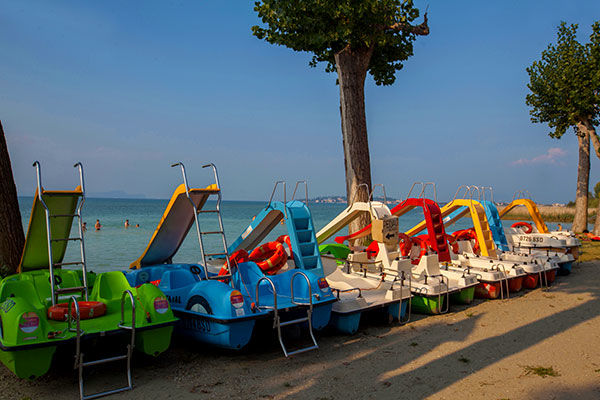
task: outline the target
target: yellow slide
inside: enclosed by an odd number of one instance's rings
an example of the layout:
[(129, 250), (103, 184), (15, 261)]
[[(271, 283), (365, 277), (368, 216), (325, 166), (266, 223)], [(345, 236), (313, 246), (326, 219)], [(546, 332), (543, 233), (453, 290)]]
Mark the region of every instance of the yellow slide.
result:
[[(447, 226), (451, 225), (468, 213), (470, 214), (481, 251), (481, 255), (494, 258), (497, 256), (492, 235), (485, 213), (483, 206), (477, 201), (466, 199), (456, 199), (441, 208), (442, 219), (444, 219), (444, 225)], [(405, 232), (408, 236), (413, 236), (426, 229), (426, 222), (424, 220), (409, 230)], [(467, 207), (463, 211), (453, 216), (450, 220), (446, 221), (445, 218), (463, 207)]]
[[(42, 198), (49, 210), (51, 216), (50, 223), (52, 238), (52, 253), (53, 263), (61, 263), (64, 257), (68, 243), (65, 239), (69, 238), (74, 216), (79, 200), (84, 194), (78, 185), (73, 191), (47, 191), (42, 188)], [(24, 246), (18, 272), (49, 268), (49, 259), (47, 241), (47, 229), (45, 209), (39, 199), (38, 192), (36, 188)]]
[[(186, 189), (184, 183), (177, 187), (170, 200), (157, 227), (152, 236), (148, 245), (142, 255), (130, 265), (130, 269), (136, 269), (146, 265), (154, 265), (169, 262), (178, 250), (194, 222), (194, 217), (193, 208), (186, 195)], [(204, 189), (198, 189), (190, 188), (189, 191), (190, 196), (196, 206), (197, 211), (201, 210), (210, 195), (219, 194), (219, 189), (215, 183)]]
[(525, 206), (527, 209), (532, 219), (536, 226), (538, 233), (549, 233), (549, 231), (541, 216), (541, 215), (537, 206), (533, 201), (529, 199), (522, 198), (514, 200), (499, 213), (500, 218), (506, 215), (514, 208), (520, 206)]

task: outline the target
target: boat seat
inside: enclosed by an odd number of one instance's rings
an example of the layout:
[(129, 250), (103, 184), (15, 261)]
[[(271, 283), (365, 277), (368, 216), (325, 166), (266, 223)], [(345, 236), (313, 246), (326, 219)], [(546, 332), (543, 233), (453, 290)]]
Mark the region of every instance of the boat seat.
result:
[(0, 293), (0, 301), (4, 302), (7, 299), (11, 297), (20, 297), (24, 298), (32, 305), (38, 310), (44, 309), (45, 307), (40, 300), (33, 284), (28, 280), (6, 280), (2, 286), (2, 290)]
[[(115, 311), (120, 311), (121, 299), (124, 291), (132, 289), (124, 274), (120, 271), (110, 271), (101, 274), (96, 279), (93, 291), (92, 292), (91, 300), (98, 301), (107, 304), (107, 313)], [(130, 308), (130, 302), (126, 300), (126, 308)]]
[(183, 269), (176, 269), (165, 272), (161, 280), (161, 287), (167, 288), (172, 290), (195, 284), (197, 281), (194, 276), (189, 270)]

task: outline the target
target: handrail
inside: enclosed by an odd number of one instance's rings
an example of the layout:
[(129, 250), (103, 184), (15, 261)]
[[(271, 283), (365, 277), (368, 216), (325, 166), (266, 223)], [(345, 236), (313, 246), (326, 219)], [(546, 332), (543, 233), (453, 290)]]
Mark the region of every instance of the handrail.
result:
[(38, 199), (44, 208), (45, 212), (46, 222), (46, 233), (48, 253), (48, 258), (50, 278), (51, 293), (51, 297), (52, 305), (56, 305), (55, 286), (55, 282), (53, 270), (53, 260), (51, 236), (50, 213), (49, 209), (44, 201), (42, 195), (43, 188), (42, 190), (41, 166), (38, 160), (35, 160), (32, 166), (36, 168), (37, 188)]
[(467, 185), (462, 185), (458, 187), (457, 191), (456, 191), (452, 201), (456, 200), (458, 195), (460, 191), (460, 190), (464, 188), (465, 192), (463, 195), (463, 197), (464, 199), (467, 195), (469, 191), (469, 186)]
[[(121, 319), (118, 325), (119, 328), (132, 330), (132, 344), (135, 343), (135, 300), (133, 295), (130, 290), (126, 290), (122, 293), (121, 300)], [(126, 326), (125, 323), (124, 311), (125, 297), (127, 295), (129, 296), (132, 308), (132, 321), (131, 326)]]
[(291, 201), (292, 201), (295, 199), (295, 195), (298, 188), (298, 186), (300, 183), (304, 183), (305, 189), (305, 204), (309, 205), (308, 204), (308, 194), (307, 181), (305, 180), (301, 180), (297, 181), (294, 189)]
[(360, 188), (364, 186), (366, 191), (367, 195), (369, 195), (369, 188), (367, 184), (365, 183), (360, 183), (356, 188), (353, 194), (351, 201), (349, 205), (355, 204), (354, 203), (355, 200)]
[[(312, 296), (312, 289), (311, 285), (310, 280), (306, 274), (302, 271), (296, 271), (292, 276), (290, 286), (291, 284), (291, 299), (292, 303), (299, 305), (308, 305), (310, 310), (311, 312), (313, 307)], [(295, 301), (294, 292), (294, 280), (296, 276), (298, 276), (299, 275), (303, 276), (306, 281), (308, 285), (308, 294), (309, 302), (307, 303), (303, 303), (297, 302)]]
[[(83, 239), (82, 218), (81, 212), (84, 202), (85, 204), (85, 186), (83, 170), (83, 166), (81, 162), (76, 162), (73, 167), (78, 169), (80, 180), (80, 184), (82, 195), (76, 211), (78, 218), (78, 225), (79, 237)], [(87, 275), (87, 263), (83, 261), (82, 268), (82, 275), (83, 285), (85, 288), (85, 301), (89, 300), (88, 290)], [(80, 242), (80, 251), (82, 260), (86, 260), (85, 253), (84, 242), (82, 239)]]
[(384, 200), (384, 204), (388, 204), (387, 197), (385, 186), (382, 184), (379, 183), (374, 185), (373, 184), (371, 192), (369, 196), (369, 202), (373, 201), (373, 196), (376, 187), (381, 187), (383, 192)]
[(283, 200), (285, 216), (286, 220), (287, 218), (287, 205), (286, 207), (287, 202), (286, 187), (286, 182), (282, 180), (278, 181), (276, 181), (273, 190), (266, 208), (269, 208), (270, 206), (276, 190), (279, 184), (281, 183), (283, 187)]
[(221, 186), (220, 187), (220, 182), (218, 176), (217, 169), (214, 163), (207, 163), (209, 164), (202, 165), (202, 168), (212, 167), (213, 172), (216, 184), (218, 189), (220, 190)]
[(196, 230), (199, 244), (202, 258), (204, 266), (206, 263), (206, 259), (199, 224), (197, 212), (197, 206), (192, 199), (189, 193), (189, 189), (185, 167), (182, 162), (178, 162), (171, 165), (171, 167), (175, 167), (180, 166), (183, 178), (186, 194), (186, 196), (193, 208), (193, 213)]
[[(278, 314), (277, 309), (277, 295), (275, 286), (273, 282), (269, 277), (263, 276), (257, 281), (256, 286), (256, 300), (255, 304), (258, 309), (260, 309), (259, 300), (260, 299), (259, 295), (259, 291), (260, 283), (264, 280), (268, 281), (272, 288), (273, 289), (274, 301), (273, 310), (274, 308), (275, 318)], [(267, 308), (271, 308), (272, 307), (266, 306), (263, 307)]]

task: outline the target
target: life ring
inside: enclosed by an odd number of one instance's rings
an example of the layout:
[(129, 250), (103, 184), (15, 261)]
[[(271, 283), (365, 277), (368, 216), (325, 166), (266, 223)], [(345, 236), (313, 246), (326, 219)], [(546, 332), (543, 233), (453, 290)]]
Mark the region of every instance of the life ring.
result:
[(450, 244), (452, 251), (454, 254), (458, 254), (459, 252), (459, 246), (455, 237), (451, 235), (447, 234), (445, 234), (446, 241)]
[(473, 248), (474, 252), (478, 254), (480, 252), (480, 248), (474, 228), (467, 228), (469, 229), (460, 230), (453, 233), (452, 236), (457, 240), (455, 241), (468, 240), (473, 240), (474, 243)]
[(525, 234), (530, 234), (533, 230), (533, 229), (532, 225), (526, 222), (520, 221), (522, 222), (517, 222), (512, 224), (511, 227), (516, 228), (524, 228), (523, 230)]
[[(80, 317), (81, 320), (95, 318), (106, 314), (106, 304), (95, 301), (80, 301), (78, 302)], [(68, 303), (59, 303), (48, 308), (47, 314), (49, 319), (57, 321), (66, 321), (68, 312)], [(75, 319), (76, 315), (75, 305), (72, 303), (71, 310), (71, 314)]]
[[(236, 265), (243, 262), (247, 262), (249, 260), (249, 256), (246, 250), (242, 249), (240, 249), (232, 254), (231, 256), (230, 254), (229, 261), (229, 265)], [(228, 265), (227, 263), (225, 263), (218, 273), (219, 276), (227, 275), (229, 274)]]
[(403, 256), (404, 257), (409, 256), (412, 245), (412, 239), (407, 234), (403, 233), (399, 233), (399, 237), (400, 241), (399, 245), (402, 257)]
[[(422, 256), (426, 255), (428, 252), (429, 245), (428, 247), (427, 239), (420, 236), (415, 236), (411, 238), (411, 242), (415, 245), (420, 247), (420, 251), (419, 256), (411, 260), (412, 265), (418, 265)], [(421, 235), (424, 236), (428, 236), (426, 235)]]
[(255, 262), (262, 271), (270, 275), (274, 274), (283, 267), (287, 259), (287, 255), (285, 251), (282, 243), (276, 242), (268, 242), (260, 246), (252, 251), (249, 256), (249, 261)]
[(292, 258), (293, 260), (293, 254), (291, 242), (289, 235), (280, 235), (276, 240), (276, 242), (278, 242), (282, 244), (286, 244), (288, 246), (289, 254), (289, 258)]

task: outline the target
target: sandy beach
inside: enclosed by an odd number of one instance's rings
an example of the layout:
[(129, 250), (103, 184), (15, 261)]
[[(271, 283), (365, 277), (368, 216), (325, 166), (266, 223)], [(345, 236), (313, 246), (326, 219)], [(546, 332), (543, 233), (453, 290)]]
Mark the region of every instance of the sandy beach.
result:
[[(449, 314), (438, 316), (415, 315), (407, 325), (365, 324), (354, 337), (325, 332), (318, 336), (320, 350), (285, 359), (275, 339), (257, 341), (241, 353), (217, 351), (176, 338), (170, 351), (154, 359), (137, 355), (134, 359), (134, 390), (110, 397), (116, 399), (207, 399), (218, 398), (251, 399), (259, 398), (272, 399), (428, 398), (435, 399), (600, 399), (600, 262), (577, 263), (571, 276), (560, 277), (549, 292), (537, 290), (514, 294), (509, 300), (477, 301), (471, 306), (454, 307)], [(64, 356), (61, 366), (35, 382), (18, 380), (3, 366), (0, 373), (0, 399), (25, 399), (78, 398), (76, 374), (69, 369), (70, 358)], [(125, 380), (124, 370), (114, 365), (92, 371), (88, 376), (89, 390), (105, 388)], [(551, 367), (558, 376), (542, 377), (528, 371), (528, 367)]]

